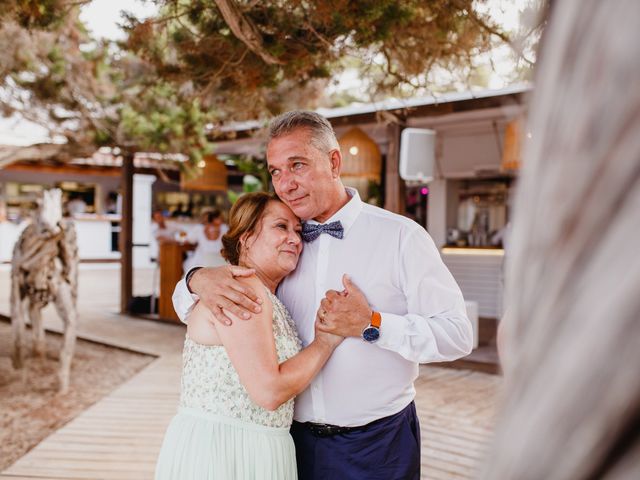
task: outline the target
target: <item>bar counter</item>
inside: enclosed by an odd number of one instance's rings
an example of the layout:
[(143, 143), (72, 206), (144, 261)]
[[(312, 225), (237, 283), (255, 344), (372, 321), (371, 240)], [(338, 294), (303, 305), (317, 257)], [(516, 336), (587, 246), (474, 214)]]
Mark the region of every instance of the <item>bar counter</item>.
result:
[(441, 250), (442, 259), (453, 275), (461, 289), (465, 300), (477, 302), (479, 316), (499, 319), (502, 315), (503, 307), (503, 287), (504, 283), (503, 276), (504, 250), (499, 248), (477, 247), (473, 248), (444, 246)]

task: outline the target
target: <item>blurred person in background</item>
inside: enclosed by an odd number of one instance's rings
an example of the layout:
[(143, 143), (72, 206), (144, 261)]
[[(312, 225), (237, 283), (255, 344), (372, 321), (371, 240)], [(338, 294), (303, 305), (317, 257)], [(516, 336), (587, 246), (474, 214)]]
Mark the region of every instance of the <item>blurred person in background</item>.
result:
[(169, 226), (167, 223), (162, 210), (157, 209), (152, 212), (152, 216), (150, 249), (150, 256), (152, 261), (157, 261), (159, 253), (159, 244), (164, 240), (174, 240), (177, 232), (175, 228)]
[(72, 193), (70, 196), (70, 200), (66, 203), (66, 208), (70, 216), (74, 216), (78, 214), (86, 213), (87, 205), (79, 193)]
[(218, 208), (205, 213), (203, 216), (203, 221), (199, 228), (194, 229), (193, 233), (189, 235), (187, 241), (196, 245), (196, 250), (184, 261), (184, 268), (185, 272), (195, 266), (216, 266), (225, 265), (226, 263), (220, 252), (222, 248), (222, 236), (227, 232), (228, 228), (224, 222), (222, 213)]

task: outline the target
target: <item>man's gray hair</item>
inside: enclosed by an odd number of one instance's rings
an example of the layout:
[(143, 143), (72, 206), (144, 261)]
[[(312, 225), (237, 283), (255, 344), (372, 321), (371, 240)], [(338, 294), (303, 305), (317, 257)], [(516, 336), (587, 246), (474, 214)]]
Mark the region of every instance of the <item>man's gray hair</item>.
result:
[(323, 116), (312, 111), (298, 110), (294, 110), (282, 114), (276, 117), (270, 122), (269, 127), (267, 143), (276, 138), (289, 134), (298, 129), (307, 129), (311, 135), (311, 142), (317, 149), (326, 153), (334, 149), (339, 149), (339, 145), (332, 127), (328, 120)]

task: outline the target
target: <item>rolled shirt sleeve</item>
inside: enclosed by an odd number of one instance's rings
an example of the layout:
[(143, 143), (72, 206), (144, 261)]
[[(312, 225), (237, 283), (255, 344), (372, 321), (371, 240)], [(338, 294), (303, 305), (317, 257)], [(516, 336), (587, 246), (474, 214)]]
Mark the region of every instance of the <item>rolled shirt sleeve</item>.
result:
[(405, 294), (407, 303), (407, 313), (403, 315), (381, 312), (382, 321), (378, 346), (396, 352), (409, 361), (421, 363), (451, 361), (467, 355), (471, 352), (473, 344), (473, 335), (471, 323), (467, 317), (465, 305), (461, 291), (452, 275), (444, 264), (434, 243), (428, 234), (420, 228), (413, 231), (401, 247), (399, 254), (400, 269), (399, 274), (400, 287)]

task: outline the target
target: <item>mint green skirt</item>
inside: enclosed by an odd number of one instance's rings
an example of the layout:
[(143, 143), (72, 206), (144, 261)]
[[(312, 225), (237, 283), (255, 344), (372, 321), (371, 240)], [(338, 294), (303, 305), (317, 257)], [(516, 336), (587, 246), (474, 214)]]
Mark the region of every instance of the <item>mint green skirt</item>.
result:
[(180, 408), (168, 427), (157, 462), (155, 478), (160, 480), (297, 480), (295, 448), (288, 428), (276, 428), (263, 426), (188, 408)]

